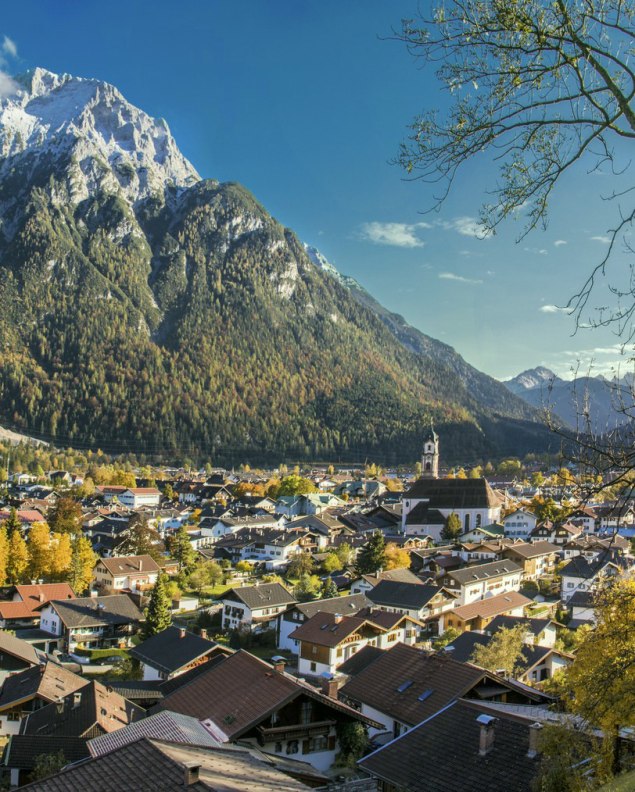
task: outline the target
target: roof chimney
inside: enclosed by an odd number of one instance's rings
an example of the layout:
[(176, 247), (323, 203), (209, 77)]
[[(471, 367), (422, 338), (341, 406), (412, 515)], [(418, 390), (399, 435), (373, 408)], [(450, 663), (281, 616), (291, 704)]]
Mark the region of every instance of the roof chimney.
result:
[(208, 639), (208, 636), (207, 631), (205, 628), (201, 628), (200, 631), (200, 637), (204, 639)]
[(536, 722), (529, 726), (529, 746), (527, 754), (527, 757), (533, 759), (538, 755), (538, 743), (540, 732), (542, 728), (542, 723)]
[(139, 571), (142, 571), (143, 567), (143, 561), (141, 558), (139, 561)]
[(181, 628), (183, 627), (179, 628), (179, 637), (180, 639), (185, 638), (186, 634), (186, 632), (185, 628)]
[(199, 774), (201, 766), (200, 762), (193, 761), (183, 762), (184, 772), (184, 786), (189, 787), (199, 782)]
[(82, 692), (78, 691), (73, 694), (73, 708), (78, 708), (80, 705), (82, 697)]
[(277, 655), (279, 656), (274, 656), (271, 660), (274, 670), (278, 673), (284, 673), (285, 666), (287, 661), (283, 656)]
[(479, 725), (479, 756), (484, 756), (488, 754), (493, 747), (494, 741), (494, 726), (498, 719), (495, 717), (482, 714), (476, 718), (476, 721)]
[(342, 614), (336, 613), (334, 615), (334, 623), (337, 624), (341, 623), (343, 618)]
[(324, 672), (321, 676), (323, 694), (333, 699), (338, 699), (338, 681), (332, 673)]

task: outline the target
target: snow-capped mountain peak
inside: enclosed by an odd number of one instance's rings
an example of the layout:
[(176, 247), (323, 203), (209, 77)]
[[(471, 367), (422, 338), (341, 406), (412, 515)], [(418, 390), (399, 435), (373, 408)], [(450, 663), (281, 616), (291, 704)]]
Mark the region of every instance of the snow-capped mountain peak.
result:
[(102, 81), (55, 74), (44, 69), (38, 68), (14, 78), (18, 89), (13, 95), (0, 99), (0, 178), (28, 159), (32, 169), (42, 157), (60, 159), (74, 164), (70, 188), (71, 200), (81, 201), (96, 188), (122, 192), (133, 202), (158, 191), (163, 193), (167, 186), (186, 187), (201, 179), (195, 169), (180, 152), (164, 120), (156, 120), (129, 103), (115, 87)]

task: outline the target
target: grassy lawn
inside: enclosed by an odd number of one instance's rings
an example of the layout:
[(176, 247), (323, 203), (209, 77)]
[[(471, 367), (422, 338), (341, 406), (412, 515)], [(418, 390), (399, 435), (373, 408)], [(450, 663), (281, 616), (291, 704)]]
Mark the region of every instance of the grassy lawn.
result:
[(129, 656), (129, 649), (111, 648), (107, 648), (103, 649), (83, 650), (76, 650), (76, 654), (89, 657), (90, 661), (93, 662), (105, 657), (112, 657), (116, 656), (125, 659)]

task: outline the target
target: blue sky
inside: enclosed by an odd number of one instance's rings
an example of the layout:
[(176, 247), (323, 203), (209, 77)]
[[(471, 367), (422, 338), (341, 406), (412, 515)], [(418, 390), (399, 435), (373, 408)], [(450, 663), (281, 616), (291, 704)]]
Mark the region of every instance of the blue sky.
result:
[(602, 197), (613, 187), (610, 177), (588, 173), (585, 164), (565, 179), (554, 198), (549, 228), (515, 243), (523, 222), (509, 223), (493, 239), (477, 239), (475, 219), (488, 187), (495, 185), (495, 171), (487, 160), (468, 165), (439, 213), (423, 214), (433, 201), (430, 187), (406, 180), (397, 166), (390, 164), (412, 118), (423, 109), (442, 106), (444, 101), (431, 70), (421, 70), (399, 42), (388, 39), (403, 17), (413, 16), (418, 5), (411, 0), (208, 0), (88, 3), (66, 0), (24, 0), (4, 4), (0, 37), (6, 36), (3, 69), (15, 73), (37, 66), (115, 83), (127, 99), (152, 115), (166, 119), (180, 147), (202, 176), (244, 183), (279, 221), (294, 229), (303, 240), (318, 247), (340, 271), (353, 276), (377, 298), (421, 330), (455, 347), (472, 364), (500, 379), (542, 363), (564, 376), (579, 362), (605, 372), (620, 358), (618, 339), (606, 330), (586, 330), (573, 335), (573, 319), (555, 306), (564, 305), (606, 249), (605, 235), (611, 224), (612, 208)]

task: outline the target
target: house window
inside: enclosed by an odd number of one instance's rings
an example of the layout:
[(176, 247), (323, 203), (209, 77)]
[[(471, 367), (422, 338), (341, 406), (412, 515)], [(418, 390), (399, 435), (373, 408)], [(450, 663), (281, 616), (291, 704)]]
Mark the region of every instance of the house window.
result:
[(328, 749), (328, 738), (324, 735), (320, 735), (309, 740), (308, 752), (324, 751)]
[(311, 672), (315, 672), (316, 670), (316, 664), (315, 662), (311, 662), (310, 665), (310, 670)]
[(301, 703), (300, 718), (300, 723), (307, 724), (311, 722), (312, 706), (312, 701), (305, 701)]
[(290, 740), (287, 744), (286, 753), (289, 755), (298, 753), (299, 749), (299, 744), (297, 740)]

